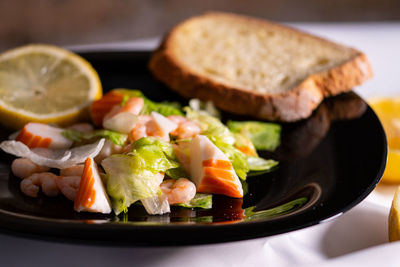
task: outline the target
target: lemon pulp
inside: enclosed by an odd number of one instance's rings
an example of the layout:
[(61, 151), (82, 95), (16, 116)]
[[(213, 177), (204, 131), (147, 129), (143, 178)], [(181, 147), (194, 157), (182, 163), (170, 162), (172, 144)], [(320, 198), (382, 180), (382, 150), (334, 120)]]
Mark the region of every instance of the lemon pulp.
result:
[(377, 98), (371, 100), (370, 104), (378, 116), (384, 128), (387, 138), (389, 148), (387, 165), (384, 174), (382, 178), (382, 182), (387, 183), (400, 183), (400, 98)]
[(102, 87), (97, 73), (85, 59), (69, 51), (51, 45), (28, 45), (8, 51), (0, 55), (0, 118), (3, 124), (12, 128), (19, 128), (29, 121), (48, 122), (64, 125), (81, 119), (87, 115), (87, 108), (91, 102), (101, 97), (102, 93)]

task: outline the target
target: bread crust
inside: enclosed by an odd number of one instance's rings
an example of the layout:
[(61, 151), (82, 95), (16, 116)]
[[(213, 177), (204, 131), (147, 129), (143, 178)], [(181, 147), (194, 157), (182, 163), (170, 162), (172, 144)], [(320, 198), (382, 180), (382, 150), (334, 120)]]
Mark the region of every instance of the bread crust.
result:
[(202, 18), (206, 16), (221, 16), (248, 21), (254, 23), (276, 27), (288, 31), (292, 31), (318, 39), (326, 45), (342, 46), (318, 37), (284, 26), (279, 25), (266, 21), (232, 14), (220, 13), (207, 13), (201, 16), (191, 18), (176, 26), (168, 33), (159, 47), (153, 54), (149, 63), (149, 67), (155, 77), (172, 89), (187, 98), (198, 98), (205, 101), (213, 101), (218, 108), (235, 114), (250, 115), (264, 120), (291, 122), (309, 117), (317, 106), (321, 103), (324, 98), (352, 90), (353, 87), (359, 85), (372, 76), (372, 69), (366, 56), (362, 53), (354, 49), (355, 56), (346, 62), (328, 70), (310, 75), (295, 87), (280, 94), (265, 94), (249, 91), (242, 88), (220, 83), (199, 74), (180, 63), (179, 59), (170, 48), (174, 45), (174, 33), (179, 30), (180, 26), (191, 20)]

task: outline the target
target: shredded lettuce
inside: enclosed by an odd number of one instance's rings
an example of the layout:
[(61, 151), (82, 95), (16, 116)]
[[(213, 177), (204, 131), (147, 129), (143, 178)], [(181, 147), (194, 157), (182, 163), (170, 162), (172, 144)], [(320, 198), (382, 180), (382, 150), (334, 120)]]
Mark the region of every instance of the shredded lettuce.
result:
[(150, 113), (154, 111), (159, 113), (165, 116), (176, 115), (183, 115), (180, 104), (176, 102), (155, 102), (147, 98), (142, 92), (138, 90), (124, 89), (114, 89), (117, 91), (123, 94), (125, 96), (124, 97), (121, 104), (122, 106), (128, 101), (130, 97), (138, 97), (143, 98), (144, 102), (144, 106), (141, 112), (141, 114), (145, 115), (149, 115)]
[(232, 145), (234, 144), (235, 140), (234, 136), (224, 124), (218, 119), (212, 116), (202, 113), (195, 111), (189, 107), (185, 107), (184, 109), (186, 113), (187, 118), (198, 123), (201, 129), (201, 134), (206, 136), (210, 139), (217, 139), (227, 144)]
[(167, 170), (165, 174), (171, 178), (176, 179), (178, 179), (184, 177), (188, 177), (188, 175), (186, 171), (183, 167), (182, 165), (176, 168), (172, 168)]
[(204, 113), (211, 116), (215, 117), (219, 119), (221, 118), (221, 115), (218, 109), (214, 106), (213, 102), (209, 101), (206, 102), (202, 101), (199, 99), (194, 98), (189, 100), (189, 105), (191, 109), (200, 113)]
[(80, 143), (85, 143), (89, 141), (91, 141), (102, 138), (105, 138), (117, 145), (123, 146), (126, 142), (127, 138), (127, 135), (112, 131), (108, 130), (97, 130), (90, 132), (82, 132), (74, 130), (69, 129), (65, 129), (61, 134), (68, 139), (75, 142)]
[(165, 173), (168, 169), (178, 168), (180, 164), (175, 157), (172, 146), (170, 143), (151, 137), (145, 137), (138, 140), (132, 144), (132, 151), (124, 155), (120, 154), (113, 155), (103, 160), (101, 164), (105, 171), (107, 176), (106, 181), (106, 187), (112, 203), (114, 212), (118, 214), (122, 212), (126, 212), (129, 206), (133, 203), (139, 200), (152, 198), (162, 193), (159, 186), (160, 181), (156, 173)]
[(135, 155), (136, 157), (140, 157), (143, 163), (145, 168), (153, 172), (164, 172), (170, 169), (177, 168), (181, 166), (175, 155), (172, 145), (170, 143), (157, 138), (151, 137), (144, 137), (132, 143), (132, 150), (129, 154)]
[(111, 199), (113, 210), (117, 215), (122, 212), (127, 212), (128, 207), (133, 203), (141, 199), (149, 198), (157, 195), (160, 191), (159, 182), (156, 176), (156, 174), (144, 168), (140, 157), (129, 155), (115, 154), (103, 160), (101, 164), (106, 173), (106, 190)]
[(279, 124), (263, 122), (255, 121), (228, 121), (227, 125), (230, 131), (234, 133), (240, 133), (249, 138), (252, 142), (256, 149), (261, 150), (268, 150), (272, 151), (276, 149), (280, 144), (280, 139), (281, 127)]
[(205, 194), (197, 193), (194, 198), (190, 201), (186, 203), (174, 204), (177, 206), (181, 206), (187, 208), (194, 208), (211, 209), (212, 207), (212, 195), (210, 194)]
[(260, 157), (247, 157), (247, 160), (249, 168), (250, 173), (247, 175), (252, 176), (253, 176), (268, 172), (272, 170), (278, 165), (277, 161), (271, 159), (267, 160)]

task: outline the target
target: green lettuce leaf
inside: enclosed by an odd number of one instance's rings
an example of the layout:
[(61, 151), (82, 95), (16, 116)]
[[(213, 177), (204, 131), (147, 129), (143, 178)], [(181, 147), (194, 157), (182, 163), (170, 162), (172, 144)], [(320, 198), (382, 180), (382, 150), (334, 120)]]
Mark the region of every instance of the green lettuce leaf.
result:
[(175, 205), (180, 206), (187, 208), (194, 208), (211, 209), (212, 207), (212, 195), (210, 194), (203, 194), (197, 193), (194, 198), (190, 201), (186, 203), (175, 204)]
[(177, 161), (171, 144), (167, 142), (151, 137), (145, 137), (138, 140), (132, 144), (132, 151), (124, 155), (120, 154), (113, 155), (105, 159), (101, 163), (106, 173), (106, 188), (113, 205), (113, 209), (115, 213), (126, 212), (129, 206), (136, 201), (153, 197), (157, 194), (162, 194), (159, 186), (160, 182), (156, 174), (160, 172), (165, 173), (167, 170), (180, 167), (180, 163)]
[(189, 100), (189, 107), (193, 110), (201, 113), (204, 112), (208, 115), (215, 117), (219, 119), (221, 118), (221, 115), (219, 111), (211, 101), (202, 101), (199, 99), (194, 98)]
[(92, 142), (97, 139), (104, 138), (108, 139), (114, 143), (114, 144), (122, 146), (126, 143), (127, 137), (127, 135), (109, 130), (97, 130), (90, 132), (82, 132), (74, 130), (69, 129), (65, 129), (61, 134), (68, 139), (75, 142), (79, 143), (83, 143)]
[(260, 175), (260, 174), (268, 172), (272, 170), (278, 165), (277, 161), (271, 159), (267, 160), (260, 157), (247, 157), (247, 160), (249, 168), (250, 173), (247, 175), (251, 176)]
[(170, 143), (157, 138), (149, 137), (144, 137), (132, 143), (132, 151), (128, 153), (140, 157), (146, 169), (155, 172), (164, 172), (169, 169), (176, 168), (181, 166), (174, 153), (173, 147)]
[(116, 89), (116, 91), (120, 92), (125, 95), (121, 104), (122, 105), (124, 105), (129, 98), (132, 97), (139, 97), (143, 98), (144, 102), (144, 106), (141, 112), (141, 114), (147, 115), (154, 111), (159, 113), (167, 117), (167, 116), (174, 115), (183, 115), (180, 104), (176, 102), (155, 102), (147, 98), (142, 92), (138, 90), (124, 89)]
[(234, 133), (238, 133), (242, 134), (246, 136), (250, 139), (257, 150), (268, 150), (272, 151), (276, 149), (280, 145), (280, 141), (281, 127), (279, 124), (263, 122), (255, 121), (228, 121), (227, 125), (230, 131)]
[(171, 178), (176, 179), (178, 179), (184, 177), (189, 177), (186, 171), (183, 167), (182, 165), (176, 168), (172, 168), (167, 170), (165, 174)]
[(195, 111), (188, 107), (185, 107), (184, 109), (186, 113), (186, 117), (191, 120), (199, 124), (201, 129), (201, 134), (206, 136), (210, 139), (216, 139), (227, 144), (233, 145), (235, 141), (234, 135), (229, 130), (220, 120), (212, 116), (202, 113)]
[(159, 185), (159, 181), (156, 176), (152, 171), (146, 170), (143, 166), (142, 158), (132, 155), (115, 154), (103, 160), (101, 164), (106, 173), (106, 190), (111, 199), (113, 210), (117, 215), (122, 212), (127, 212), (128, 207), (133, 203), (141, 199), (152, 197), (159, 193), (160, 189)]

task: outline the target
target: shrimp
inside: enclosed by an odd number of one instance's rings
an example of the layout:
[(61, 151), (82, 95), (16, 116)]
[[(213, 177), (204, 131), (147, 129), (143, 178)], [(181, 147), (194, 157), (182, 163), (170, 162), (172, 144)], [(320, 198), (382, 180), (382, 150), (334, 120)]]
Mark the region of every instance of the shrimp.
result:
[[(96, 162), (99, 163), (104, 159), (114, 154), (122, 153), (123, 149), (123, 147), (115, 144), (111, 141), (107, 139), (104, 144), (101, 150), (94, 159), (95, 159)], [(83, 168), (82, 171), (83, 173)]]
[(104, 117), (102, 125), (106, 129), (128, 134), (136, 125), (138, 115), (143, 107), (144, 101), (142, 98), (134, 97), (128, 100), (123, 106), (119, 105), (115, 105)]
[(63, 169), (60, 170), (60, 176), (81, 176), (83, 172), (84, 166), (82, 163), (81, 165), (77, 165), (73, 166)]
[(162, 182), (160, 186), (163, 193), (167, 196), (169, 204), (184, 203), (189, 201), (194, 198), (194, 197), (196, 193), (196, 187), (194, 183), (185, 178), (179, 178), (178, 180), (172, 179), (167, 179)]
[(151, 116), (147, 115), (141, 115), (143, 116), (139, 116), (136, 125), (131, 131), (128, 136), (130, 142), (133, 142), (140, 139), (140, 138), (148, 136), (147, 135), (147, 124), (152, 120)]
[[(56, 183), (58, 187), (62, 194), (63, 194), (69, 199), (73, 201), (75, 199), (79, 186), (81, 180), (81, 176), (58, 176), (56, 180)], [(78, 165), (81, 166), (85, 166), (83, 165)]]
[(167, 118), (174, 122), (178, 124), (178, 126), (175, 130), (171, 132), (171, 135), (178, 137), (178, 139), (192, 138), (199, 134), (200, 134), (201, 130), (199, 125), (196, 123), (182, 116), (181, 116), (172, 115)]
[(68, 127), (67, 129), (75, 130), (81, 132), (90, 132), (94, 130), (93, 126), (91, 124), (87, 123), (77, 123), (75, 124), (74, 124)]
[(11, 167), (12, 173), (16, 176), (21, 178), (25, 178), (35, 173), (41, 172), (45, 172), (49, 170), (49, 168), (45, 166), (41, 166), (36, 164), (30, 160), (25, 158), (17, 158), (12, 162)]
[(152, 112), (151, 116), (139, 116), (139, 120), (138, 120), (134, 129), (130, 132), (129, 137), (129, 142), (133, 142), (143, 137), (151, 136), (159, 138), (166, 141), (170, 141), (169, 133), (173, 131), (177, 128), (177, 124), (160, 114), (155, 112)]
[(105, 115), (103, 121), (104, 123), (104, 121), (113, 117), (118, 114), (123, 112), (127, 112), (131, 113), (135, 115), (138, 115), (142, 109), (144, 105), (144, 101), (142, 98), (138, 97), (132, 97), (126, 102), (124, 106), (118, 105), (113, 106), (110, 112)]
[(21, 181), (20, 186), (21, 191), (26, 195), (32, 197), (37, 197), (38, 192), (40, 187), (41, 187), (43, 193), (48, 196), (53, 197), (58, 195), (59, 191), (58, 187), (56, 183), (57, 176), (55, 174), (48, 172), (44, 172), (40, 173), (35, 173), (26, 178)]

